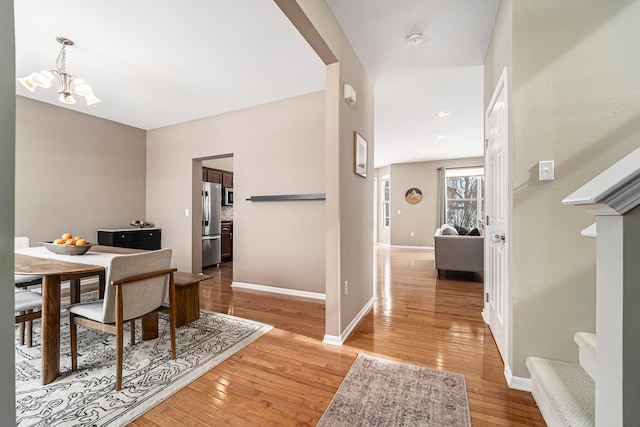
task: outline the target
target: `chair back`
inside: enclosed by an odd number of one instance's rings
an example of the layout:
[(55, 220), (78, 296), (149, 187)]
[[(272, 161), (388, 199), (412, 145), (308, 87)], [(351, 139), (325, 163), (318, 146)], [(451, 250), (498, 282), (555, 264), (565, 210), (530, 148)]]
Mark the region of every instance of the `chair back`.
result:
[(20, 236), (22, 237), (15, 237), (14, 240), (14, 248), (26, 248), (30, 247), (30, 241), (29, 237), (24, 237)]
[[(112, 258), (108, 269), (103, 304), (102, 323), (113, 323), (116, 319), (115, 307), (116, 295), (116, 289), (110, 282), (141, 274), (170, 268), (172, 250), (167, 248), (159, 250), (127, 255), (122, 255)], [(168, 292), (168, 275), (122, 285), (123, 295), (123, 316), (125, 321), (131, 319), (136, 318), (151, 312), (161, 306), (165, 300), (165, 296)]]

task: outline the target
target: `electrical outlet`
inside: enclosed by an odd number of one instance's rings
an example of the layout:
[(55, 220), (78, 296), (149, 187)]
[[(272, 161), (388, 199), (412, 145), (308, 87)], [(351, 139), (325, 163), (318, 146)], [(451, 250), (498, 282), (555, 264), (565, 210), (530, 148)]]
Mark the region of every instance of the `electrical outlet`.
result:
[(349, 284), (348, 280), (345, 280), (344, 285), (344, 295), (348, 295), (349, 291)]
[(185, 216), (188, 217), (190, 213), (190, 211), (187, 207), (185, 210)]
[(412, 236), (412, 239), (415, 235), (413, 231), (410, 233), (411, 238)]

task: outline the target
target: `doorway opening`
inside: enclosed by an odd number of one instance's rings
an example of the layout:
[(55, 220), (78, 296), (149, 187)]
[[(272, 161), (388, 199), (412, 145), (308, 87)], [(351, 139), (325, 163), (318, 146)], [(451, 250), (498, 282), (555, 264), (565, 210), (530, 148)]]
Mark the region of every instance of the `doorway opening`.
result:
[(194, 261), (199, 259), (197, 271), (203, 272), (207, 269), (218, 268), (224, 263), (231, 263), (233, 256), (233, 189), (234, 177), (233, 154), (225, 154), (199, 159), (194, 164), (194, 196), (200, 194), (200, 203), (194, 198), (193, 257)]

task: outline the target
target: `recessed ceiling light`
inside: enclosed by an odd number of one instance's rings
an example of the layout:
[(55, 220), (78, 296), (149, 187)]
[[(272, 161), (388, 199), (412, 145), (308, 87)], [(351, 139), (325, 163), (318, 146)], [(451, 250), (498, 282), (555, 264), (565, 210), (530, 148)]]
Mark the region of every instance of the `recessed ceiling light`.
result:
[(436, 114), (437, 117), (445, 117), (449, 115), (450, 113), (447, 111), (441, 111)]
[(418, 32), (413, 32), (406, 36), (406, 43), (410, 46), (416, 46), (422, 43), (423, 41), (423, 34), (422, 34)]
[(442, 134), (440, 134), (436, 136), (436, 139), (445, 139), (446, 137), (446, 135)]

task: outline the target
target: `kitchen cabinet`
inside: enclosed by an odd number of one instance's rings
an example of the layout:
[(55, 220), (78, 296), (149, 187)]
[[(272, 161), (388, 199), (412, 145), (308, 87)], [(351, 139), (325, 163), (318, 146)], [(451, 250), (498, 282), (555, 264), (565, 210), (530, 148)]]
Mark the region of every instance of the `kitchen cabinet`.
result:
[(233, 235), (233, 227), (232, 223), (221, 223), (221, 257), (223, 261), (231, 261), (232, 259), (233, 243), (232, 245)]
[(229, 172), (223, 172), (222, 175), (222, 187), (225, 188), (233, 188), (233, 173)]
[(161, 248), (161, 229), (157, 228), (144, 228), (142, 229), (98, 229), (98, 244), (102, 245), (147, 250), (157, 250)]
[(204, 167), (202, 169), (202, 179), (203, 181), (221, 184), (222, 188), (233, 188), (233, 173), (226, 171)]
[[(206, 168), (206, 181), (209, 182), (220, 184), (222, 184), (222, 171), (214, 169), (208, 168)], [(205, 170), (203, 167), (203, 171)]]

